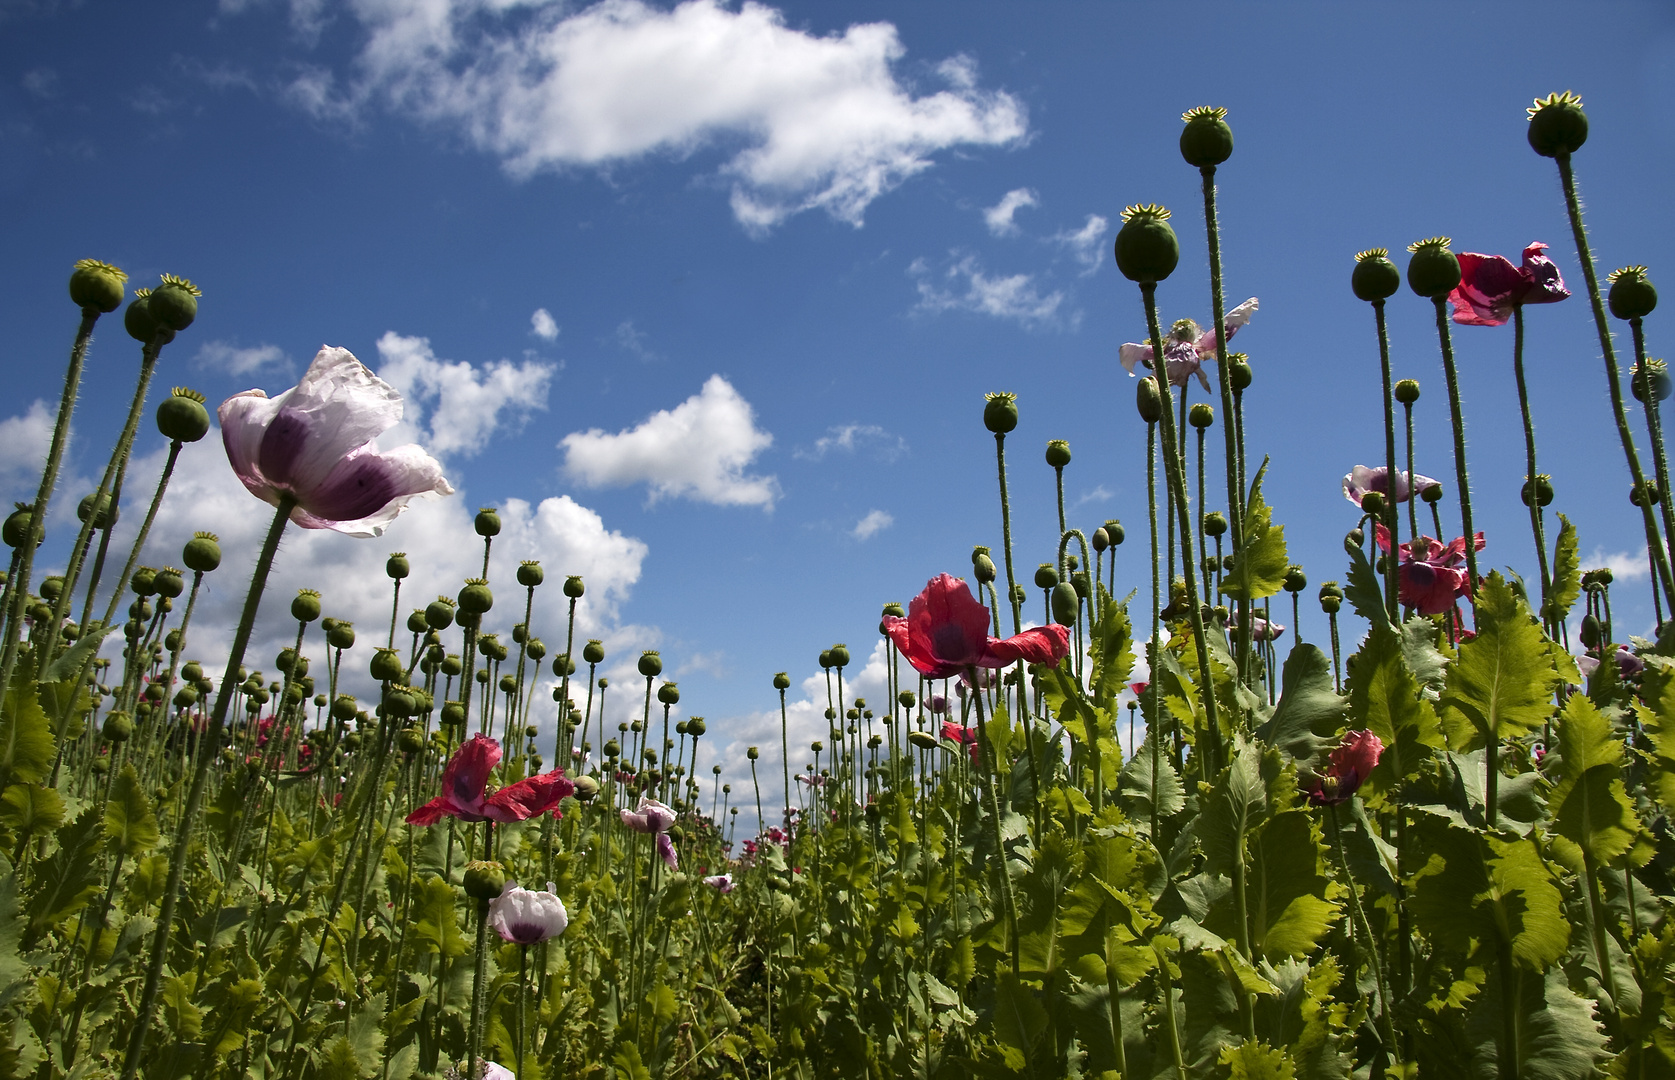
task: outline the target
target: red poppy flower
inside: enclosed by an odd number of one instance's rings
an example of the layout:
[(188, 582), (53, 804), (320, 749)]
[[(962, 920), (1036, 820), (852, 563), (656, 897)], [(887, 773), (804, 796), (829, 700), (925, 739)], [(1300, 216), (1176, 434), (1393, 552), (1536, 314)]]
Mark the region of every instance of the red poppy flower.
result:
[(1534, 242), (1524, 249), (1522, 266), (1515, 266), (1504, 257), (1460, 252), (1461, 282), (1449, 296), (1455, 322), (1465, 325), (1499, 326), (1511, 319), (1514, 308), (1525, 304), (1558, 302), (1570, 296), (1557, 266), (1542, 253), (1548, 248), (1544, 243)]
[(974, 765), (979, 764), (978, 732), (974, 729), (950, 720), (943, 722), (941, 730), (944, 738), (957, 744), (961, 744), (965, 746)]
[[(1400, 544), (1398, 551), (1398, 599), (1425, 615), (1441, 614), (1453, 607), (1458, 598), (1471, 598), (1472, 586), (1465, 564), (1466, 540), (1460, 536), (1446, 545), (1431, 537), (1421, 535), (1414, 540)], [(1380, 549), (1388, 553), (1390, 546), (1388, 529), (1379, 524), (1374, 532)], [(1480, 531), (1475, 534), (1475, 548), (1481, 551), (1485, 545), (1484, 534)]]
[(884, 630), (917, 671), (931, 678), (947, 678), (978, 667), (996, 669), (1021, 659), (1031, 663), (1055, 664), (1069, 653), (1069, 630), (1063, 625), (1049, 624), (1003, 640), (989, 636), (990, 619), (988, 609), (976, 600), (962, 581), (945, 573), (931, 580), (910, 605), (908, 617), (885, 616)]
[(1380, 739), (1372, 731), (1347, 731), (1338, 747), (1330, 755), (1325, 773), (1315, 775), (1305, 789), (1310, 802), (1319, 805), (1337, 805), (1348, 800), (1375, 768), (1384, 748)]
[(497, 741), (478, 734), (462, 745), (445, 768), (442, 780), (442, 795), (413, 811), (406, 819), (408, 824), (427, 826), (435, 824), (446, 816), (469, 822), (490, 820), (502, 823), (527, 820), (555, 807), (574, 790), (574, 784), (558, 770), (527, 778), (485, 797), (484, 792), (489, 776), (501, 759), (502, 752)]

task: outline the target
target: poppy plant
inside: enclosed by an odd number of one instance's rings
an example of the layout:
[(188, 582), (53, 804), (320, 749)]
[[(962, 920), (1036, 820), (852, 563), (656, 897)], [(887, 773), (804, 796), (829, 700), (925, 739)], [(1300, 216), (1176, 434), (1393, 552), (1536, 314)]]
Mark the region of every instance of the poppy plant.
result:
[(1527, 304), (1556, 302), (1568, 298), (1570, 294), (1555, 263), (1544, 254), (1548, 245), (1533, 241), (1522, 253), (1522, 266), (1516, 266), (1504, 257), (1465, 252), (1457, 254), (1462, 279), (1447, 298), (1453, 306), (1453, 321), (1463, 325), (1499, 326), (1511, 319), (1515, 308)]
[[(1343, 491), (1346, 499), (1359, 507), (1367, 493), (1374, 492), (1390, 497), (1389, 471), (1387, 466), (1371, 467), (1356, 465), (1343, 479)], [(1439, 485), (1439, 481), (1421, 474), (1414, 473), (1410, 485), (1408, 472), (1397, 470), (1394, 501), (1399, 503), (1408, 501), (1414, 490), (1422, 492)]]
[[(1398, 547), (1398, 597), (1402, 604), (1409, 606), (1426, 615), (1440, 614), (1452, 608), (1459, 598), (1471, 598), (1473, 586), (1465, 565), (1466, 539), (1460, 536), (1445, 545), (1431, 537), (1422, 535)], [(1375, 533), (1380, 549), (1388, 553), (1390, 546), (1389, 530), (1378, 524)], [(1486, 546), (1482, 531), (1475, 533), (1475, 548), (1480, 551)]]
[(1384, 748), (1381, 740), (1369, 730), (1347, 732), (1338, 747), (1330, 754), (1325, 772), (1313, 775), (1303, 789), (1310, 802), (1316, 805), (1338, 805), (1348, 800), (1376, 767)]
[[(1203, 331), (1192, 320), (1181, 320), (1174, 324), (1164, 341), (1165, 360), (1171, 386), (1184, 386), (1189, 376), (1195, 375), (1207, 392), (1211, 387), (1202, 371), (1202, 361), (1216, 354), (1219, 338), (1214, 330)], [(1125, 343), (1119, 348), (1119, 363), (1133, 376), (1137, 365), (1143, 365), (1150, 370), (1153, 366), (1153, 350), (1151, 344)], [(1259, 305), (1257, 298), (1252, 297), (1225, 314), (1223, 323), (1227, 340), (1231, 338), (1239, 328), (1247, 324)]]
[(974, 765), (979, 764), (978, 732), (974, 729), (960, 724), (951, 720), (942, 722), (942, 732), (944, 739), (959, 745), (964, 745)]
[(990, 637), (989, 610), (974, 598), (962, 580), (941, 573), (910, 603), (908, 616), (884, 616), (883, 629), (917, 672), (934, 679), (968, 674), (975, 668), (997, 669), (1018, 660), (1057, 665), (1069, 652), (1069, 630), (1058, 624), (1035, 628), (1006, 639)]
[(401, 393), (368, 370), (346, 349), (323, 346), (298, 385), (272, 399), (258, 388), (229, 397), (218, 410), (225, 450), (235, 473), (250, 493), (277, 507), (286, 495), (296, 502), (289, 519), (308, 529), (328, 529), (359, 537), (379, 536), (414, 496), (454, 493), (436, 460), (415, 444), (380, 452), (375, 438), (398, 422), (404, 413)]
[(503, 823), (527, 820), (554, 808), (575, 789), (573, 783), (558, 770), (527, 778), (485, 797), (485, 788), (490, 775), (501, 759), (502, 752), (497, 740), (478, 734), (460, 746), (445, 768), (441, 782), (442, 794), (412, 812), (406, 819), (407, 823), (424, 826), (434, 825), (447, 816), (468, 822), (491, 821)]
[(621, 820), (625, 826), (636, 832), (655, 835), (656, 851), (670, 869), (677, 867), (677, 855), (668, 833), (677, 816), (673, 809), (657, 800), (642, 795), (635, 810), (624, 809), (620, 811)]

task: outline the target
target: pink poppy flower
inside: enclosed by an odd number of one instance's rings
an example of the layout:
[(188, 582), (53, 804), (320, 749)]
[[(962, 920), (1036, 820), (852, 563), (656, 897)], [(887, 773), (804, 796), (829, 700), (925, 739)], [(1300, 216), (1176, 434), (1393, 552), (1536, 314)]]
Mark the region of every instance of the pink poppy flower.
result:
[(1252, 639), (1256, 641), (1274, 641), (1280, 639), (1287, 627), (1277, 623), (1272, 623), (1259, 616), (1252, 616)]
[(1380, 739), (1371, 731), (1347, 731), (1339, 746), (1330, 754), (1325, 773), (1314, 775), (1304, 788), (1310, 802), (1319, 805), (1336, 805), (1347, 801), (1376, 767), (1384, 747)]
[(485, 797), (484, 791), (490, 775), (501, 759), (502, 751), (497, 741), (479, 734), (460, 746), (445, 768), (441, 783), (442, 794), (414, 811), (405, 819), (408, 824), (427, 826), (436, 824), (446, 816), (469, 822), (489, 820), (502, 823), (527, 820), (554, 808), (575, 790), (573, 783), (558, 770), (527, 778)]
[(1511, 318), (1515, 307), (1526, 304), (1558, 302), (1570, 296), (1557, 266), (1544, 254), (1547, 244), (1534, 241), (1524, 249), (1522, 266), (1515, 266), (1504, 257), (1465, 252), (1458, 254), (1462, 280), (1449, 296), (1453, 309), (1452, 320), (1463, 325), (1500, 326)]
[(884, 630), (917, 671), (932, 678), (946, 678), (976, 668), (997, 669), (1020, 659), (1032, 663), (1055, 664), (1069, 654), (1069, 630), (1056, 624), (1031, 629), (1008, 639), (989, 637), (989, 610), (975, 599), (962, 581), (945, 573), (931, 580), (910, 605), (908, 617), (888, 616), (883, 618)]
[[(1473, 588), (1465, 563), (1466, 539), (1460, 536), (1446, 545), (1431, 537), (1422, 535), (1412, 541), (1402, 543), (1398, 550), (1398, 599), (1425, 615), (1439, 614), (1451, 609), (1459, 598), (1471, 598)], [(1388, 553), (1390, 546), (1389, 531), (1379, 524), (1374, 531), (1380, 549)], [(1480, 530), (1475, 536), (1476, 551), (1485, 547), (1485, 536)]]
[(568, 924), (568, 915), (561, 899), (556, 895), (554, 883), (549, 882), (545, 891), (526, 890), (508, 880), (500, 896), (490, 901), (487, 917), (489, 927), (497, 932), (505, 941), (528, 946), (563, 934)]
[(657, 853), (672, 870), (677, 866), (677, 854), (667, 830), (673, 825), (677, 815), (673, 809), (657, 800), (642, 795), (635, 810), (623, 809), (620, 813), (623, 824), (635, 832), (654, 834)]
[(703, 883), (719, 890), (722, 895), (728, 894), (735, 889), (731, 873), (702, 877)]
[(400, 393), (368, 370), (347, 349), (323, 347), (297, 386), (272, 399), (258, 388), (229, 397), (218, 410), (225, 450), (236, 474), (249, 492), (276, 507), (285, 494), (297, 500), (290, 520), (307, 529), (329, 529), (361, 537), (378, 536), (415, 496), (453, 494), (439, 463), (415, 444), (380, 452), (374, 440), (401, 419), (404, 405)]
[(979, 764), (978, 732), (973, 728), (965, 726), (951, 720), (943, 722), (941, 730), (944, 739), (959, 745), (964, 745), (974, 765)]
[(1148, 689), (1150, 684), (1149, 680), (1143, 681), (1132, 682), (1128, 684), (1129, 691), (1137, 698), (1143, 695)]
[[(1620, 678), (1627, 679), (1637, 677), (1644, 672), (1646, 662), (1623, 646), (1618, 646), (1614, 654), (1618, 667)], [(1599, 665), (1599, 659), (1590, 655), (1583, 655), (1576, 658), (1577, 665), (1584, 678), (1590, 678)]]
[[(1388, 466), (1370, 467), (1357, 465), (1343, 478), (1343, 491), (1346, 499), (1359, 507), (1365, 495), (1370, 492), (1377, 492), (1389, 497)], [(1413, 474), (1413, 485), (1409, 483), (1408, 473), (1404, 470), (1398, 470), (1395, 488), (1395, 501), (1399, 503), (1408, 501), (1415, 487), (1420, 492), (1439, 485), (1439, 481), (1421, 474)]]
[[(1181, 320), (1172, 327), (1164, 342), (1165, 360), (1170, 384), (1177, 387), (1184, 386), (1189, 376), (1195, 375), (1207, 392), (1211, 387), (1202, 371), (1202, 361), (1216, 354), (1218, 339), (1215, 330), (1203, 331), (1192, 320)], [(1125, 343), (1119, 348), (1119, 361), (1130, 375), (1134, 375), (1138, 364), (1152, 369), (1153, 352), (1151, 344)], [(1239, 328), (1247, 324), (1259, 305), (1257, 298), (1252, 297), (1224, 315), (1225, 336), (1230, 339)]]

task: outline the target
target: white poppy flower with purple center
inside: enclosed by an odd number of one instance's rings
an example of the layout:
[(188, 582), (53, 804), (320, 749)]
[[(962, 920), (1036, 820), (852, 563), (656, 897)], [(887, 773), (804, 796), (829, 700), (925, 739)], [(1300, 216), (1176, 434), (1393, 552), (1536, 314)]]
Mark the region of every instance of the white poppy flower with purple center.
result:
[[(1218, 335), (1214, 329), (1203, 331), (1191, 320), (1180, 320), (1164, 337), (1165, 361), (1171, 386), (1185, 386), (1188, 377), (1195, 375), (1205, 390), (1210, 390), (1210, 386), (1201, 369), (1203, 360), (1215, 355), (1218, 347)], [(1132, 377), (1138, 366), (1153, 369), (1153, 350), (1150, 343), (1123, 343), (1119, 350), (1119, 361)], [(1259, 306), (1258, 298), (1251, 297), (1224, 315), (1225, 336), (1229, 339), (1242, 327), (1247, 324)]]
[(373, 374), (346, 349), (323, 346), (298, 385), (272, 399), (258, 388), (229, 397), (217, 411), (230, 464), (247, 490), (275, 507), (287, 495), (297, 503), (289, 519), (305, 528), (328, 529), (360, 537), (378, 536), (414, 497), (453, 494), (438, 462), (416, 444), (380, 452), (375, 438), (401, 420), (404, 400), (396, 389)]
[(562, 935), (568, 925), (568, 914), (561, 900), (554, 891), (555, 885), (549, 881), (546, 891), (524, 889), (509, 881), (500, 895), (490, 901), (487, 917), (488, 926), (508, 942), (527, 946)]

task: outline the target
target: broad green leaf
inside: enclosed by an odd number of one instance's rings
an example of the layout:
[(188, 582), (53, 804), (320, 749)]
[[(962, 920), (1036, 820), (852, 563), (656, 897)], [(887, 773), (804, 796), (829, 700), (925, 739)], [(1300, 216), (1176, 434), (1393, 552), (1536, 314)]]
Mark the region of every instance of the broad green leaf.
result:
[(1519, 1080), (1572, 1080), (1599, 1075), (1598, 1069), (1609, 1057), (1606, 1037), (1595, 1017), (1595, 1003), (1571, 991), (1561, 968), (1555, 967), (1544, 975), (1514, 969), (1511, 992), (1504, 986), (1494, 965), (1485, 991), (1477, 998), (1466, 1026), (1472, 1047), (1471, 1076), (1476, 1080), (1499, 1080), (1505, 1073), (1500, 1066), (1505, 1003), (1510, 999), (1515, 1018)]
[(107, 846), (111, 852), (134, 858), (145, 854), (155, 847), (160, 838), (158, 824), (147, 796), (140, 786), (136, 771), (132, 763), (126, 763), (114, 779), (104, 812), (104, 827)]
[(1102, 584), (1099, 588), (1099, 616), (1094, 625), (1089, 650), (1093, 664), (1090, 685), (1095, 703), (1111, 709), (1131, 677), (1135, 657), (1132, 646), (1131, 627), (1126, 601), (1119, 605)]
[(1311, 952), (1338, 915), (1339, 905), (1329, 899), (1336, 891), (1325, 874), (1324, 847), (1313, 813), (1299, 808), (1277, 814), (1260, 828), (1250, 842), (1247, 897), (1253, 947), (1274, 962), (1285, 957), (1303, 957)]
[(1221, 1050), (1219, 1062), (1228, 1068), (1230, 1080), (1295, 1080), (1295, 1065), (1282, 1049), (1270, 1047), (1262, 1041), (1248, 1041)]
[(1271, 524), (1272, 513), (1262, 496), (1261, 486), (1268, 463), (1265, 459), (1251, 483), (1243, 525), (1244, 545), (1237, 553), (1232, 571), (1223, 577), (1220, 587), (1220, 593), (1237, 599), (1254, 600), (1278, 594), (1283, 587), (1285, 576), (1290, 564), (1284, 537), (1284, 527)]
[(1581, 565), (1579, 557), (1579, 542), (1577, 530), (1562, 512), (1558, 516), (1561, 526), (1555, 548), (1547, 610), (1547, 618), (1560, 622), (1567, 618), (1581, 591)]
[(262, 1003), (264, 988), (261, 981), (251, 978), (237, 980), (228, 985), (217, 986), (211, 998), (212, 1006), (206, 1027), (212, 1033), (206, 1049), (217, 1059), (224, 1057), (243, 1045), (254, 1015)]
[(1459, 657), (1449, 671), (1442, 700), (1445, 709), (1456, 711), (1468, 720), (1475, 732), (1463, 748), (1467, 749), (1520, 736), (1540, 726), (1552, 713), (1551, 698), (1560, 678), (1539, 625), (1497, 571), (1489, 573), (1477, 596), (1477, 636), (1460, 647)]
[(1609, 866), (1632, 849), (1643, 829), (1621, 779), (1626, 765), (1625, 744), (1615, 737), (1609, 721), (1587, 697), (1575, 693), (1562, 710), (1558, 724), (1558, 771), (1547, 803), (1552, 809), (1555, 852), (1573, 871), (1582, 872), (1585, 853), (1597, 866)]
[(1243, 848), (1247, 835), (1263, 818), (1268, 808), (1268, 794), (1261, 770), (1261, 751), (1243, 735), (1235, 737), (1231, 745), (1232, 756), (1229, 765), (1221, 771), (1210, 791), (1205, 796), (1196, 831), (1203, 846), (1206, 872), (1232, 877), (1236, 863), (1243, 858)]
[(17, 994), (29, 988), (27, 977), (29, 969), (20, 952), (26, 921), (21, 915), (17, 890), (17, 876), (15, 871), (7, 871), (0, 879), (0, 1004), (4, 1004)]
[(1324, 747), (1333, 741), (1341, 730), (1346, 701), (1335, 692), (1330, 660), (1317, 646), (1299, 642), (1285, 661), (1282, 677), (1282, 695), (1270, 720), (1257, 733), (1260, 740), (1294, 760), (1304, 764), (1314, 762)]
[(57, 833), (58, 848), (43, 866), (39, 864), (29, 907), (32, 932), (38, 932), (70, 916), (85, 906), (100, 887), (97, 847), (102, 833), (102, 817), (89, 808)]
[(1154, 804), (1160, 818), (1168, 818), (1180, 812), (1185, 807), (1185, 791), (1169, 755), (1159, 743), (1155, 730), (1148, 729), (1146, 737), (1121, 772), (1119, 795), (1124, 809), (1131, 819), (1148, 827)]
[(1430, 815), (1420, 815), (1411, 830), (1423, 863), (1415, 875), (1409, 905), (1418, 927), (1440, 945), (1461, 955), (1470, 953), (1475, 942), (1501, 940), (1509, 944), (1513, 958), (1523, 969), (1543, 971), (1565, 953), (1571, 929), (1563, 914), (1559, 889), (1533, 838), (1506, 840), (1481, 835)]
[(1385, 747), (1377, 766), (1360, 789), (1364, 797), (1380, 796), (1414, 774), (1425, 757), (1446, 743), (1433, 705), (1421, 695), (1419, 683), (1407, 665), (1399, 637), (1391, 630), (1374, 628), (1357, 656), (1349, 682), (1350, 710), (1357, 724), (1374, 733)]
[(0, 822), (20, 837), (30, 837), (57, 829), (64, 822), (66, 811), (65, 801), (55, 789), (33, 784), (12, 784), (0, 796)]
[(617, 1047), (612, 1056), (612, 1063), (616, 1073), (615, 1080), (652, 1080), (651, 1073), (643, 1062), (637, 1046), (631, 1042), (624, 1042)]
[(1346, 539), (1344, 547), (1351, 560), (1344, 596), (1358, 614), (1376, 629), (1390, 627), (1390, 620), (1380, 579), (1360, 546)]
[(9, 782), (18, 781), (37, 783), (44, 781), (50, 772), (56, 750), (47, 715), (42, 708), (34, 685), (21, 665), (0, 706), (0, 776)]
[(1059, 932), (1066, 937), (1075, 937), (1103, 924), (1124, 926), (1136, 938), (1144, 930), (1150, 905), (1146, 884), (1149, 874), (1156, 869), (1156, 857), (1150, 845), (1134, 836), (1124, 833), (1101, 836), (1095, 833), (1088, 836), (1083, 849), (1087, 857), (1086, 873), (1068, 892), (1059, 909)]
[(1009, 971), (1001, 971), (996, 979), (994, 1013), (994, 1034), (1001, 1044), (1027, 1054), (1050, 1023), (1048, 1014), (1029, 988), (1025, 986)]
[(1647, 754), (1649, 786), (1666, 810), (1675, 810), (1675, 672), (1649, 666), (1643, 679), (1642, 701), (1636, 703), (1635, 711), (1651, 742), (1651, 753)]

